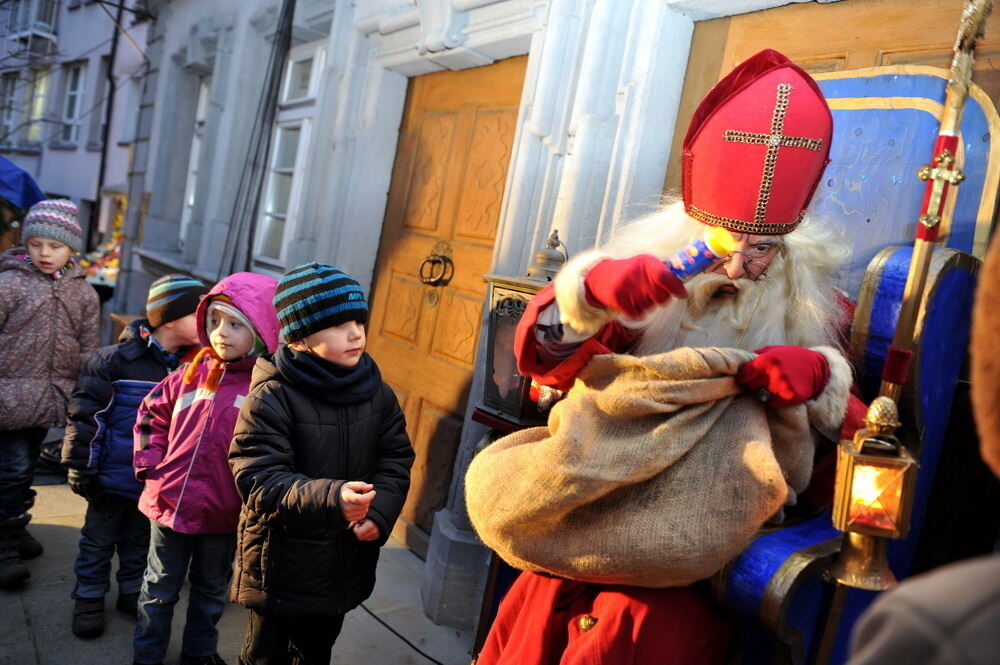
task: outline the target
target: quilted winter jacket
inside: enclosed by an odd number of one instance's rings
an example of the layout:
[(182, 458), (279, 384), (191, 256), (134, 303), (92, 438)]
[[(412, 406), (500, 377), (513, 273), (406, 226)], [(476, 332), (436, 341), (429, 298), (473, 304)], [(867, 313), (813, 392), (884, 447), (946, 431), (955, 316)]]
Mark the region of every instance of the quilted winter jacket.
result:
[[(386, 541), (405, 501), (414, 454), (405, 429), (404, 415), (392, 390), (378, 377), (372, 397), (358, 403), (333, 403), (324, 399), (325, 391), (293, 385), (284, 379), (272, 359), (259, 359), (250, 394), (241, 411), (229, 457), (244, 504), (238, 532), (237, 559), (232, 586), (232, 600), (267, 615), (284, 616), (342, 614), (368, 598), (373, 588), (380, 546)], [(349, 480), (364, 480), (374, 485), (376, 494), (367, 514), (379, 527), (379, 540), (360, 542), (341, 517), (339, 502), (340, 485)]]
[(179, 362), (175, 356), (166, 354), (142, 335), (141, 330), (150, 326), (144, 318), (132, 322), (124, 331), (118, 344), (101, 348), (84, 363), (70, 403), (62, 452), (62, 465), (95, 477), (100, 491), (137, 500), (143, 486), (135, 477), (133, 466), (133, 429), (140, 403), (156, 384), (176, 368)]
[(0, 255), (0, 431), (10, 431), (36, 427), (60, 427), (65, 423), (66, 409), (82, 362), (97, 348), (100, 304), (97, 293), (86, 281), (84, 272), (75, 262), (61, 278), (54, 280), (23, 259), (28, 250), (15, 247)]
[[(226, 459), (239, 409), (248, 391), (255, 359), (247, 357), (226, 363), (207, 355), (193, 369), (186, 365), (156, 385), (140, 406), (134, 430), (134, 463), (137, 478), (146, 482), (139, 500), (139, 510), (152, 520), (177, 532), (190, 534), (235, 532), (241, 503)], [(246, 315), (270, 352), (276, 348), (279, 326), (272, 301), (278, 283), (272, 278), (251, 273), (237, 273), (220, 281), (200, 303), (197, 312), (199, 333), (204, 346), (210, 346), (205, 327), (206, 310), (214, 296), (224, 294)], [(214, 369), (222, 371), (217, 387), (208, 381)], [(184, 377), (193, 374), (189, 383)]]

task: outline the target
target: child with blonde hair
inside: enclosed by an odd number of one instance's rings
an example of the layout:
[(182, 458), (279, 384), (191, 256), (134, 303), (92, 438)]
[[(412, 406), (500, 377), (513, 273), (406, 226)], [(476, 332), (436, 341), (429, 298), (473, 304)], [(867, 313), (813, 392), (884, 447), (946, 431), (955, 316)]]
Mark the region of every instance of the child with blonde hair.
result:
[(138, 509), (150, 519), (150, 548), (139, 601), (133, 644), (135, 664), (148, 665), (161, 663), (169, 645), (171, 620), (185, 576), (191, 584), (180, 664), (185, 665), (225, 665), (217, 653), (218, 633), (216, 626), (224, 608), (233, 559), (236, 526), (241, 502), (226, 459), (239, 410), (250, 388), (251, 372), (258, 357), (276, 349), (279, 329), (272, 301), (277, 283), (272, 277), (243, 272), (222, 279), (199, 304), (197, 311), (198, 330), (204, 347), (191, 362), (161, 381), (142, 402), (136, 419), (134, 461), (137, 478), (145, 482)]

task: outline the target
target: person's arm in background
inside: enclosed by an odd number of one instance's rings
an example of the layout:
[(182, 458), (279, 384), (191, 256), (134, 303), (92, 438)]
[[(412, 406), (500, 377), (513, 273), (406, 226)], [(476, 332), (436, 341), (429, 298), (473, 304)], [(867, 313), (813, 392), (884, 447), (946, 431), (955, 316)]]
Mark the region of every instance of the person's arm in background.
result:
[[(386, 385), (381, 388), (386, 395), (386, 407), (380, 420), (375, 466), (370, 481), (376, 491), (376, 495), (369, 508), (366, 519), (353, 528), (359, 540), (377, 540), (380, 545), (385, 543), (402, 509), (410, 484), (410, 472), (415, 456), (405, 428), (405, 418), (394, 393)], [(372, 522), (378, 530), (373, 532), (365, 522)]]
[(644, 318), (656, 307), (663, 306), (673, 299), (687, 297), (684, 285), (661, 260), (649, 254), (614, 260), (599, 252), (588, 252), (573, 258), (560, 272), (551, 286), (546, 287), (530, 301), (518, 324), (514, 344), (519, 372), (541, 384), (565, 390), (571, 386), (576, 375), (594, 355), (626, 352), (641, 337)]
[(68, 407), (66, 428), (62, 449), (61, 462), (68, 471), (68, 479), (71, 489), (80, 496), (89, 499), (95, 494), (96, 488), (97, 463), (100, 458), (107, 431), (100, 419), (101, 412), (109, 407), (113, 392), (113, 382), (108, 373), (110, 358), (104, 352), (91, 354), (84, 362)]
[(88, 288), (84, 297), (83, 310), (83, 317), (78, 335), (81, 353), (81, 367), (90, 355), (98, 348), (100, 323), (100, 303), (98, 295), (92, 288)]
[(333, 527), (345, 528), (349, 525), (340, 510), (340, 493), (345, 483), (344, 479), (312, 478), (296, 470), (291, 445), (292, 424), (288, 415), (274, 406), (268, 398), (270, 394), (258, 389), (247, 396), (240, 409), (229, 453), (229, 462), (241, 498), (246, 507), (257, 514), (276, 517), (291, 532), (307, 533), (315, 530), (317, 524), (328, 524)]
[(180, 368), (159, 382), (143, 400), (139, 407), (133, 432), (134, 439), (133, 464), (137, 480), (143, 481), (146, 473), (157, 466), (165, 456), (169, 443), (168, 438), (174, 405), (182, 386), (183, 372)]

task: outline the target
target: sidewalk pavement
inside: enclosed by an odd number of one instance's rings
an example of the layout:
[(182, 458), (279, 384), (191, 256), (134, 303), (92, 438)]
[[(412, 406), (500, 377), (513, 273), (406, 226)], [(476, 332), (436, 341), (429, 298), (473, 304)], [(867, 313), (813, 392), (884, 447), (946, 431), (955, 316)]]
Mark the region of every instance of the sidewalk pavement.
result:
[[(66, 484), (35, 486), (38, 493), (30, 530), (46, 547), (44, 555), (27, 563), (33, 575), (20, 591), (0, 591), (0, 665), (127, 665), (132, 662), (131, 640), (134, 622), (113, 608), (117, 591), (112, 575), (112, 590), (106, 600), (106, 627), (103, 636), (86, 641), (74, 637), (70, 631), (74, 577), (71, 569), (77, 553), (78, 534), (85, 512), (85, 502), (71, 492)], [(390, 540), (381, 553), (375, 591), (363, 605), (421, 650), (444, 665), (468, 665), (473, 633), (433, 625), (423, 612), (419, 592), (425, 563), (396, 541)], [(342, 632), (333, 650), (333, 663), (366, 663), (370, 665), (427, 665), (431, 663), (359, 607), (347, 615)], [(230, 603), (219, 624), (220, 636), (219, 653), (229, 665), (235, 665), (244, 638), (246, 609)], [(177, 664), (188, 590), (186, 584), (174, 614), (171, 647), (164, 663)]]

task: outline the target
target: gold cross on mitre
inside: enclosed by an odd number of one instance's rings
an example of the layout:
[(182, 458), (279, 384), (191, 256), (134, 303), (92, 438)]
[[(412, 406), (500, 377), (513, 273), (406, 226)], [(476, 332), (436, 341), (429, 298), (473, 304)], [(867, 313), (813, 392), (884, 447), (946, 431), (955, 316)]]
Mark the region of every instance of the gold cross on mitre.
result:
[(804, 137), (782, 135), (792, 87), (789, 83), (782, 83), (777, 86), (776, 101), (771, 121), (770, 133), (759, 133), (736, 130), (726, 130), (723, 135), (726, 141), (731, 142), (763, 145), (767, 146), (762, 179), (755, 211), (754, 221), (761, 224), (765, 223), (767, 206), (770, 196), (778, 154), (781, 147), (803, 148), (819, 152), (823, 143), (822, 139)]

